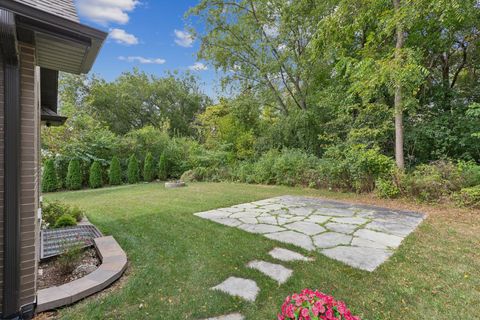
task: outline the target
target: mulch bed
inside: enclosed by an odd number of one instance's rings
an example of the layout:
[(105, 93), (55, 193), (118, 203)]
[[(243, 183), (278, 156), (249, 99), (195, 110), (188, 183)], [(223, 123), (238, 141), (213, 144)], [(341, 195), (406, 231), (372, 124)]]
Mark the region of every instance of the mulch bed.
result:
[(96, 251), (94, 248), (90, 247), (85, 249), (81, 257), (76, 264), (74, 271), (70, 274), (64, 274), (59, 272), (56, 260), (56, 258), (50, 259), (40, 262), (38, 267), (37, 288), (39, 290), (54, 286), (58, 286), (78, 279), (83, 277), (96, 270), (101, 263)]

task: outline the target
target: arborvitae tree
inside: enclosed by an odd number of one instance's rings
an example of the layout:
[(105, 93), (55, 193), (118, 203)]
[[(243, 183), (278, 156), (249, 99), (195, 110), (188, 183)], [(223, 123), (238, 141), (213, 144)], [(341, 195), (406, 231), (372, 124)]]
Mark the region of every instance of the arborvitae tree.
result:
[(109, 173), (109, 184), (112, 185), (118, 185), (122, 184), (122, 174), (120, 162), (118, 158), (119, 157), (114, 156), (112, 159), (110, 166)]
[(162, 153), (159, 160), (158, 167), (158, 178), (161, 180), (166, 180), (168, 177), (168, 161), (165, 153)]
[(89, 184), (91, 188), (99, 188), (103, 186), (102, 168), (100, 163), (98, 161), (94, 161), (90, 168), (89, 177)]
[(150, 182), (154, 180), (155, 178), (155, 172), (154, 159), (151, 153), (149, 152), (148, 152), (145, 158), (143, 173), (144, 180), (148, 182)]
[(54, 161), (50, 159), (46, 161), (44, 168), (42, 179), (42, 192), (52, 192), (57, 190), (58, 184)]
[(140, 176), (138, 160), (134, 154), (132, 154), (129, 159), (128, 165), (127, 172), (128, 183), (133, 184), (138, 183), (140, 180)]
[(80, 163), (80, 161), (76, 159), (73, 159), (69, 161), (68, 170), (66, 180), (66, 185), (67, 189), (72, 190), (77, 190), (82, 188), (82, 173)]

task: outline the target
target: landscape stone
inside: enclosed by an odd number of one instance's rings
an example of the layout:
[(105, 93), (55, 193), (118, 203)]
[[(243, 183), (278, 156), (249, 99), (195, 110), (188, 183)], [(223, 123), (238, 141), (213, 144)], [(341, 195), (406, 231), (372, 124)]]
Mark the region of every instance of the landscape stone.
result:
[(282, 232), (272, 233), (264, 235), (270, 239), (275, 240), (286, 243), (292, 244), (298, 246), (307, 250), (313, 250), (314, 248), (312, 241), (310, 237), (301, 233), (294, 231), (284, 231)]
[(325, 227), (330, 230), (333, 231), (341, 233), (350, 234), (354, 232), (354, 231), (357, 227), (357, 225), (348, 224), (338, 223), (334, 223), (333, 222), (325, 224)]
[(381, 264), (385, 261), (391, 256), (392, 252), (385, 249), (371, 248), (360, 247), (342, 246), (338, 246), (338, 247), (327, 249), (320, 251), (325, 255), (331, 258), (342, 262), (350, 266), (364, 270), (369, 271), (373, 271)]
[(333, 223), (334, 222), (348, 224), (361, 225), (366, 223), (370, 220), (364, 218), (354, 217), (339, 217), (335, 218), (332, 218)]
[(277, 226), (266, 224), (244, 224), (239, 226), (237, 226), (241, 229), (251, 233), (258, 233), (260, 234), (277, 232), (285, 230), (284, 228)]
[(352, 246), (366, 247), (373, 248), (386, 249), (389, 247), (384, 244), (369, 240), (362, 238), (357, 237), (353, 237), (353, 239), (351, 243)]
[(395, 248), (399, 246), (402, 240), (402, 238), (401, 237), (371, 230), (363, 229), (362, 229), (355, 232), (354, 236), (358, 237), (378, 243), (386, 246), (389, 247)]
[(309, 222), (299, 221), (300, 222), (295, 222), (285, 225), (286, 228), (293, 230), (295, 230), (307, 235), (313, 235), (318, 234), (325, 231), (325, 228), (317, 224)]
[(267, 216), (261, 216), (257, 218), (257, 219), (259, 223), (263, 223), (275, 225), (277, 224), (277, 219), (273, 216), (269, 216), (269, 215)]
[(289, 262), (290, 261), (312, 261), (312, 259), (304, 256), (303, 255), (293, 251), (286, 249), (277, 247), (277, 248), (272, 249), (269, 253), (269, 255), (278, 260)]
[(279, 264), (276, 264), (264, 261), (255, 260), (248, 263), (247, 267), (257, 270), (281, 284), (285, 283), (289, 279), (293, 272), (292, 270), (285, 267)]
[(242, 224), (239, 220), (231, 218), (224, 218), (222, 219), (218, 218), (214, 218), (216, 219), (211, 219), (212, 221), (228, 226), (232, 227), (236, 227)]
[(334, 232), (327, 232), (322, 234), (321, 234), (314, 237), (313, 238), (314, 243), (316, 247), (321, 248), (329, 248), (334, 247), (340, 245), (349, 245), (352, 239), (352, 236)]
[(234, 313), (232, 314), (216, 317), (204, 319), (207, 320), (244, 320), (245, 318), (239, 313)]
[(310, 215), (309, 217), (304, 220), (305, 221), (321, 224), (325, 223), (326, 222), (332, 218), (328, 216), (314, 215)]
[(220, 284), (212, 288), (212, 290), (218, 290), (226, 293), (230, 295), (239, 297), (247, 301), (254, 302), (259, 291), (260, 290), (255, 281), (249, 279), (245, 279), (236, 277), (230, 277)]
[(414, 228), (415, 227), (408, 226), (404, 224), (394, 222), (378, 221), (374, 221), (365, 226), (365, 228), (377, 231), (379, 231), (398, 236), (403, 237), (409, 234)]

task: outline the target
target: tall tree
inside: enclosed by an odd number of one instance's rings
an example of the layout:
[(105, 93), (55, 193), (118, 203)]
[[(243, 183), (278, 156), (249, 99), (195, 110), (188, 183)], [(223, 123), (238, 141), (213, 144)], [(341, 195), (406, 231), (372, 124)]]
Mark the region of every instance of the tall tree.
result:
[[(398, 168), (403, 170), (405, 166), (404, 159), (404, 155), (403, 110), (403, 90), (401, 81), (397, 79), (395, 86), (394, 108), (395, 120), (395, 159)], [(405, 38), (402, 19), (400, 15), (401, 0), (393, 0), (396, 19), (396, 36), (395, 59), (397, 60), (397, 64), (402, 65), (402, 50), (405, 42)]]

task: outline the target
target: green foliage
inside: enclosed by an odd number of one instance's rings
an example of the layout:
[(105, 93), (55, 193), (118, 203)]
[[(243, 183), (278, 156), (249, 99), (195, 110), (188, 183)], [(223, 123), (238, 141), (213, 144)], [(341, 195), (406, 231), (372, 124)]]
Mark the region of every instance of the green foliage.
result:
[(400, 190), (396, 184), (391, 180), (382, 178), (378, 178), (375, 184), (375, 191), (376, 195), (382, 198), (395, 198), (399, 196), (400, 194)]
[(139, 182), (140, 181), (140, 177), (139, 164), (137, 159), (135, 155), (132, 154), (129, 159), (128, 161), (127, 174), (127, 180), (129, 184), (134, 184)]
[(150, 182), (154, 180), (155, 178), (155, 165), (152, 153), (148, 152), (145, 158), (143, 172), (143, 176), (145, 181)]
[(117, 156), (114, 156), (111, 161), (109, 171), (109, 184), (112, 185), (118, 185), (122, 184), (122, 171), (120, 162)]
[(63, 244), (63, 251), (61, 255), (56, 259), (55, 264), (56, 262), (56, 267), (60, 274), (65, 275), (70, 275), (74, 271), (81, 259), (83, 251), (82, 245), (79, 243), (72, 245)]
[(453, 198), (456, 203), (460, 206), (464, 206), (476, 208), (480, 208), (480, 185), (478, 185), (478, 186), (466, 188), (461, 189), (461, 190), (453, 195)]
[(98, 188), (103, 187), (103, 172), (101, 164), (97, 161), (94, 161), (91, 166), (90, 168), (89, 181), (89, 186), (92, 188)]
[(80, 161), (77, 159), (73, 159), (69, 161), (68, 170), (66, 180), (66, 185), (67, 189), (72, 190), (78, 190), (82, 188), (83, 181), (83, 177), (82, 170), (80, 165)]
[(81, 221), (84, 215), (83, 211), (77, 207), (73, 207), (58, 201), (54, 201), (50, 202), (42, 202), (42, 211), (43, 227), (49, 228), (55, 226), (59, 218), (64, 215), (67, 215), (74, 218), (77, 222)]
[(45, 162), (43, 171), (42, 180), (42, 192), (52, 192), (57, 190), (58, 186), (58, 184), (57, 177), (54, 160), (50, 159)]
[(68, 214), (63, 214), (56, 220), (55, 224), (55, 228), (61, 228), (65, 227), (74, 226), (78, 223), (77, 222), (75, 218)]
[(158, 178), (163, 181), (167, 180), (168, 176), (169, 165), (169, 161), (165, 153), (162, 153), (159, 160), (158, 165)]

